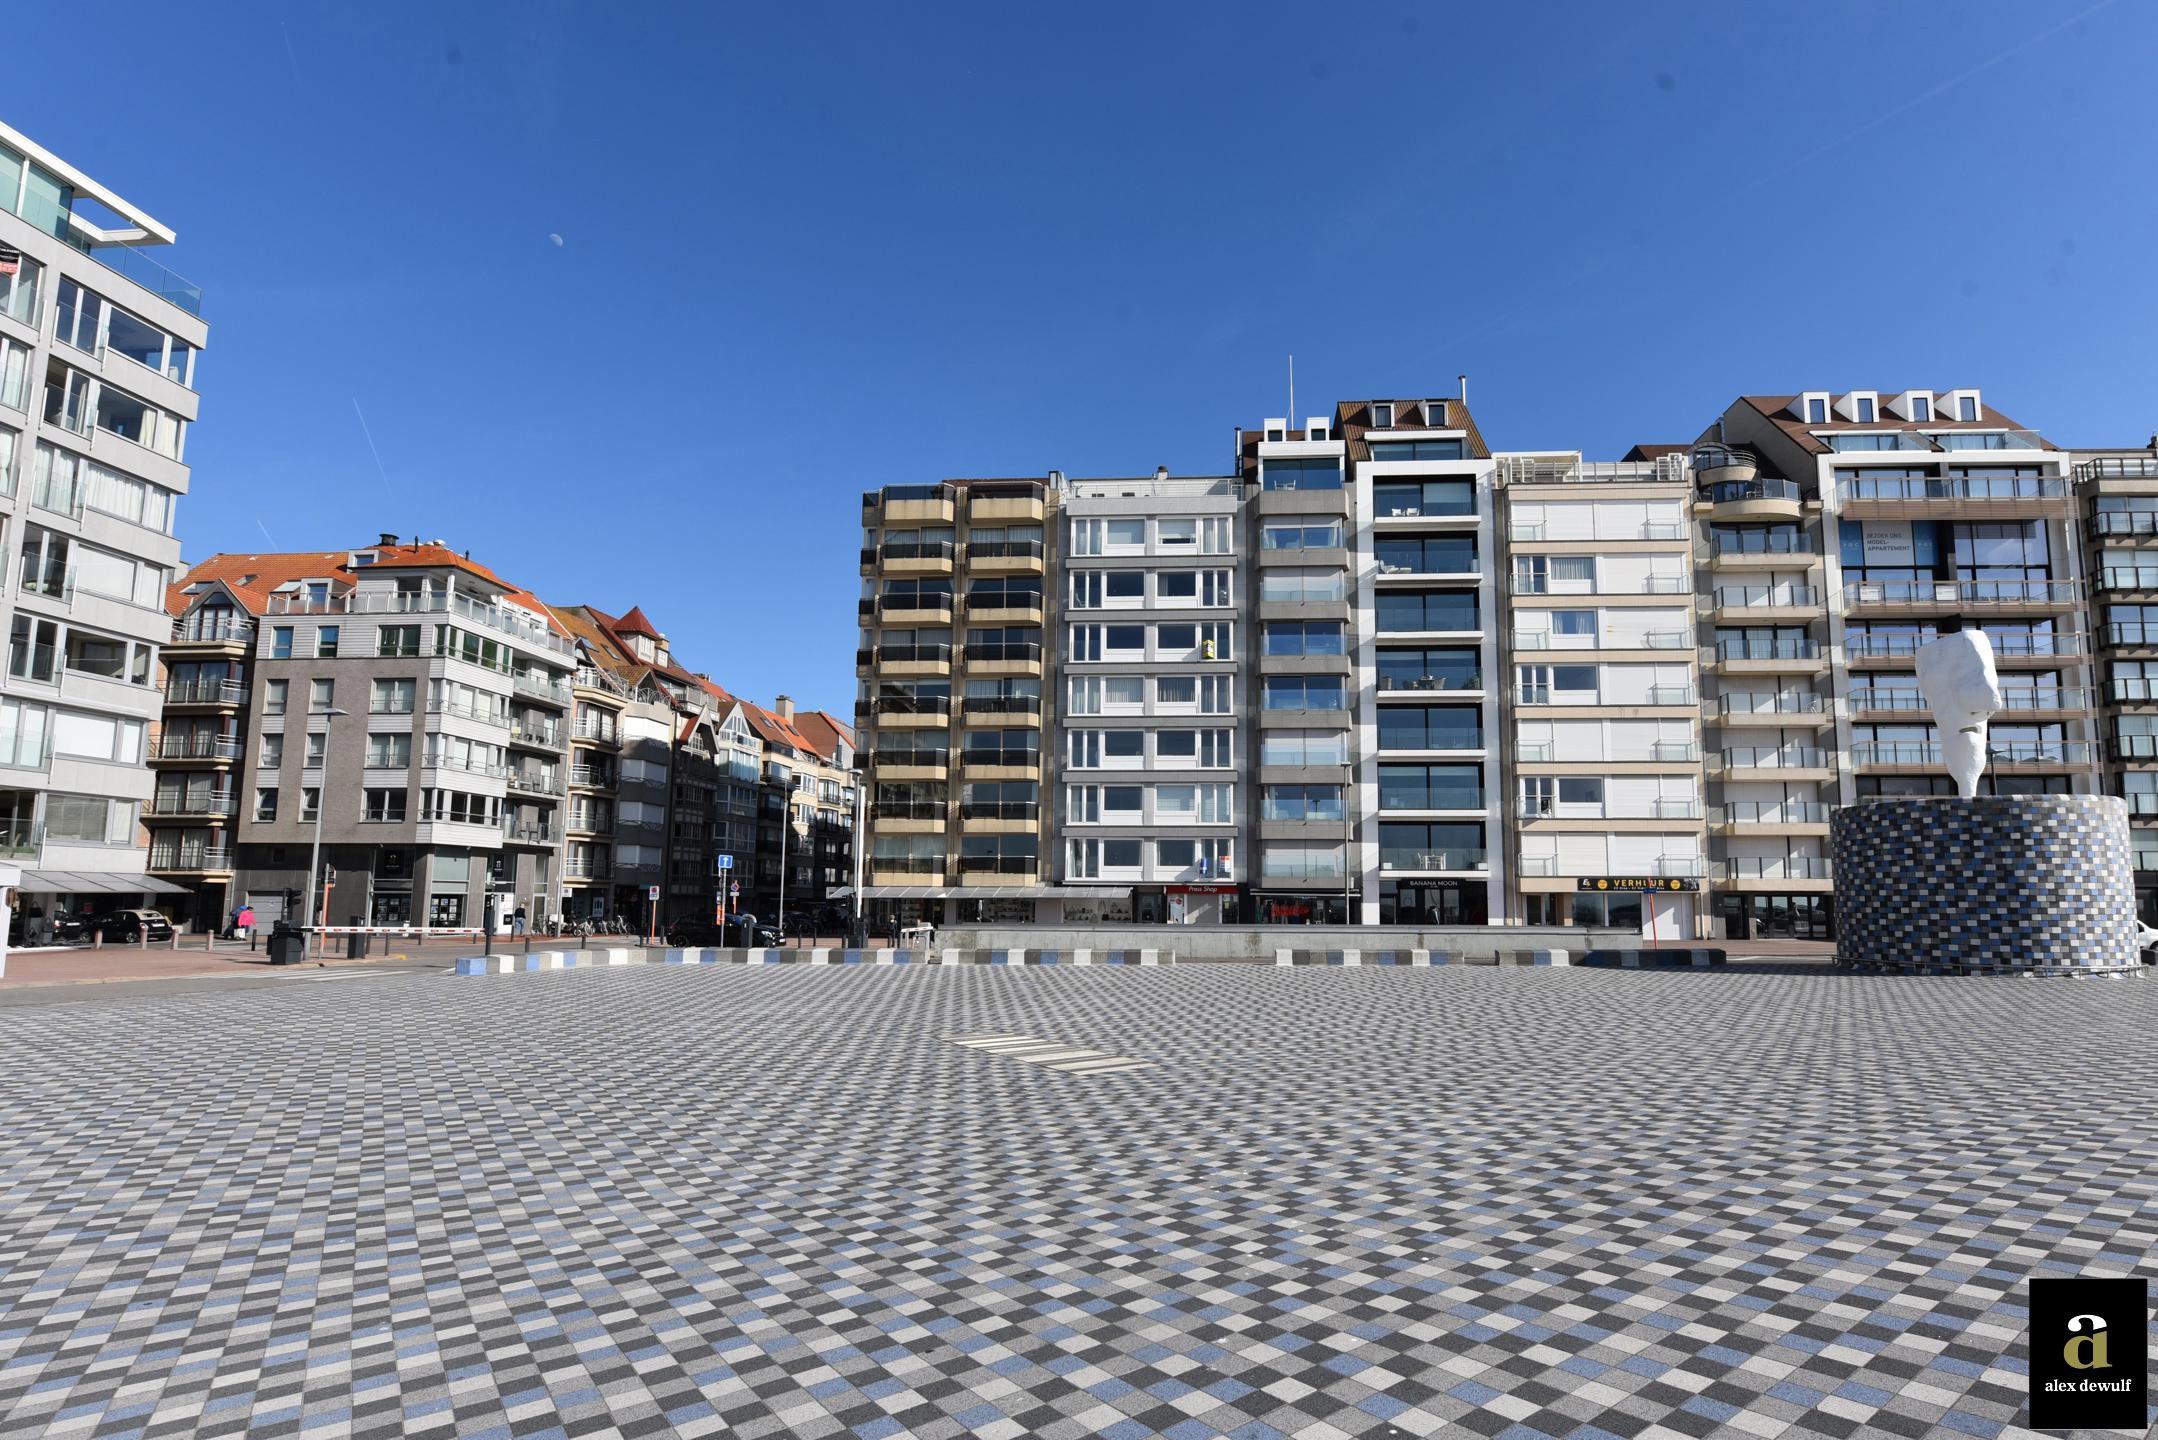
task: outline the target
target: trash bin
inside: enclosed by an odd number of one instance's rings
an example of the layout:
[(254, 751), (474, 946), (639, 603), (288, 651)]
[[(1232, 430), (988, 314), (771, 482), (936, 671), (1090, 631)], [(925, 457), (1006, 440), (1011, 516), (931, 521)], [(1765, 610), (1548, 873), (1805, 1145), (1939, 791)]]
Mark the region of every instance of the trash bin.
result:
[(304, 961), (307, 941), (305, 933), (281, 920), (275, 922), (267, 943), (268, 962), (275, 965), (295, 964)]
[(363, 931), (357, 931), (348, 936), (346, 952), (346, 958), (363, 958), (369, 954), (371, 936)]

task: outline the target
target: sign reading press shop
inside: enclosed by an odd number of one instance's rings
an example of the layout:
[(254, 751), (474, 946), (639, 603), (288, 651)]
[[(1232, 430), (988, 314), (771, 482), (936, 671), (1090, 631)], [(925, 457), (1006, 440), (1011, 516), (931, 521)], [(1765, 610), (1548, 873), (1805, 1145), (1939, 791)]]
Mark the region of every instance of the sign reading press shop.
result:
[(1599, 877), (1580, 877), (1577, 881), (1577, 890), (1583, 892), (1696, 892), (1700, 889), (1698, 880), (1680, 877), (1603, 876)]

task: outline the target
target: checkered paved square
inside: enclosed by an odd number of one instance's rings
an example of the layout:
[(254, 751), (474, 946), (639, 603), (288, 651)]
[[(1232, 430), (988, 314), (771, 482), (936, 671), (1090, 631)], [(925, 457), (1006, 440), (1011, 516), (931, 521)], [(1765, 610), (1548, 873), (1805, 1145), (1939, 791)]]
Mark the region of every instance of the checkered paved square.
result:
[[(2149, 1271), (2158, 1228), (2158, 1126), (2141, 1082), (2158, 1060), (2158, 988), (1790, 973), (1192, 966), (1164, 969), (677, 967), (462, 979), (430, 976), (0, 1010), (0, 1435), (533, 1436), (1208, 1438), (2001, 1435), (2023, 1408), (2023, 1287), (2031, 1275)], [(952, 1045), (951, 1035), (1041, 1035), (1152, 1066), (1090, 1075)]]

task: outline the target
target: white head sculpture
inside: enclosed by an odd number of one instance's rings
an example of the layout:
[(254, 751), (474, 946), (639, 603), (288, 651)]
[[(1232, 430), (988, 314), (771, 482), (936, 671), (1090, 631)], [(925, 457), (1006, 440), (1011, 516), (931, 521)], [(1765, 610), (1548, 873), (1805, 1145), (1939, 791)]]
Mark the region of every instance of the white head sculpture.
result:
[(1973, 798), (1985, 764), (1987, 723), (2003, 704), (1990, 640), (1981, 629), (1962, 628), (1919, 647), (1915, 652), (1917, 684), (1933, 715), (1944, 757), (1962, 798)]

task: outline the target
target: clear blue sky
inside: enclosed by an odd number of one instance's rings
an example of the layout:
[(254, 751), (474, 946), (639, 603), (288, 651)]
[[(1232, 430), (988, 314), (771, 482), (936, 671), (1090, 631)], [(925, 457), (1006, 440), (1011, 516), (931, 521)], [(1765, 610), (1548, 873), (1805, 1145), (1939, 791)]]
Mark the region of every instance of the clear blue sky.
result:
[(1580, 448), (1609, 459), (1637, 440), (1688, 440), (1741, 391), (1977, 384), (2007, 413), (2067, 444), (2141, 443), (2156, 426), (2152, 57), (2158, 5), (1887, 4), (1571, 6), (405, 4), (32, 5), (12, 14), (1, 115), (179, 230), (170, 265), (204, 287), (212, 334), (182, 530), (186, 551), (349, 546), (384, 530), (446, 538), (553, 600), (646, 608), (688, 661), (748, 696), (851, 710), (859, 491), (956, 475), (1223, 470), (1236, 426), (1282, 412), (1292, 350), (1302, 414), (1354, 395), (1446, 393), (1463, 370), (1484, 432), (1500, 448)]

